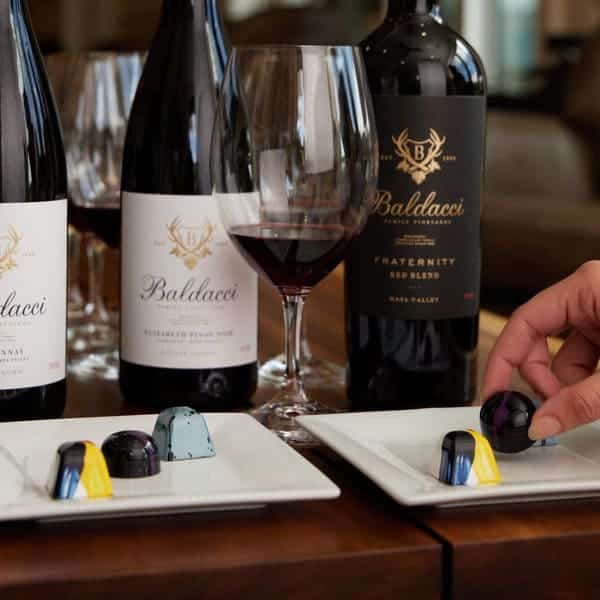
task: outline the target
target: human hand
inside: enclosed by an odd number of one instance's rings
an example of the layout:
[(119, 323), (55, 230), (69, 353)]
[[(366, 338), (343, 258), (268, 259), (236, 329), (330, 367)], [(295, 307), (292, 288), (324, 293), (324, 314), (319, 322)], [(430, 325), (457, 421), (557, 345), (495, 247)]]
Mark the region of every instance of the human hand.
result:
[[(483, 387), (483, 398), (487, 399), (496, 392), (510, 388), (513, 370), (518, 369), (521, 375), (545, 402), (535, 415), (529, 434), (532, 440), (541, 440), (600, 419), (600, 374), (596, 370), (600, 356), (600, 261), (593, 261), (585, 264), (569, 277), (539, 294), (515, 312), (499, 337), (490, 355)], [(560, 334), (566, 331), (571, 332), (556, 356), (552, 358), (548, 349), (547, 337)]]

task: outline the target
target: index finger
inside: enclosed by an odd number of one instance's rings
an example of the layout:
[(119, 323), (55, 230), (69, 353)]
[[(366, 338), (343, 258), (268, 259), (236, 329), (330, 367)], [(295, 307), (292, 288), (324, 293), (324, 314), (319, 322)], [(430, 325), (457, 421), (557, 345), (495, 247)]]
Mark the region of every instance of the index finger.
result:
[[(520, 368), (538, 343), (549, 336), (559, 334), (570, 326), (577, 326), (590, 321), (595, 316), (589, 314), (595, 304), (586, 300), (594, 291), (588, 278), (580, 270), (568, 278), (543, 291), (516, 311), (510, 319), (498, 339), (489, 357), (482, 394), (484, 399), (495, 393), (510, 388), (513, 370)], [(548, 366), (546, 377), (552, 375)]]

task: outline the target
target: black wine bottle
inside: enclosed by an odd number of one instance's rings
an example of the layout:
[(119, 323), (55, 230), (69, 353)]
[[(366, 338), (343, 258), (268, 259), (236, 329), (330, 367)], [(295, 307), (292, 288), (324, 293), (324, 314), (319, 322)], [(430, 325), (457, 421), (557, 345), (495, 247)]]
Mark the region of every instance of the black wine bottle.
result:
[(349, 397), (354, 410), (380, 410), (469, 405), (475, 396), (481, 264), (480, 221), (485, 137), (486, 81), (481, 61), (466, 41), (440, 21), (438, 2), (427, 0), (390, 0), (386, 20), (362, 45), (370, 87), (373, 96), (380, 147), (380, 172), (377, 198), (365, 231), (353, 246), (346, 263), (346, 315)]
[(257, 384), (257, 276), (236, 252), (220, 222), (217, 203), (211, 196), (209, 152), (218, 88), (223, 75), (226, 51), (216, 0), (164, 0), (160, 21), (133, 104), (126, 139), (122, 177), (121, 228), (121, 258), (122, 268), (120, 385), (127, 402), (159, 408), (175, 405), (187, 405), (203, 410), (228, 410), (247, 406)]
[(0, 420), (59, 418), (64, 411), (66, 390), (67, 183), (65, 156), (60, 124), (41, 55), (32, 28), (25, 0), (0, 0)]

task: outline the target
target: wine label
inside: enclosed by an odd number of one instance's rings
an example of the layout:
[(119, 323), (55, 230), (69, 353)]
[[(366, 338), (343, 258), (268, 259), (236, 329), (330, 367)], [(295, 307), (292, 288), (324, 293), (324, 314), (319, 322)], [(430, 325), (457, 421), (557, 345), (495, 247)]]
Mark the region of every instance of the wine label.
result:
[(4, 390), (43, 386), (62, 380), (66, 375), (67, 219), (67, 199), (48, 202), (14, 203), (0, 203), (0, 389)]
[(375, 96), (374, 103), (380, 148), (380, 171), (377, 195), (365, 230), (351, 247), (347, 264), (349, 299), (353, 312), (402, 320), (426, 320), (449, 319), (474, 316), (479, 312), (481, 259), (480, 226), (484, 152), (485, 102), (484, 97), (419, 97)]
[(145, 366), (176, 369), (208, 369), (240, 366), (257, 361), (258, 311), (258, 277), (233, 246), (222, 226), (216, 200), (210, 196), (172, 196), (148, 194), (122, 193), (122, 253), (121, 356), (125, 361)]

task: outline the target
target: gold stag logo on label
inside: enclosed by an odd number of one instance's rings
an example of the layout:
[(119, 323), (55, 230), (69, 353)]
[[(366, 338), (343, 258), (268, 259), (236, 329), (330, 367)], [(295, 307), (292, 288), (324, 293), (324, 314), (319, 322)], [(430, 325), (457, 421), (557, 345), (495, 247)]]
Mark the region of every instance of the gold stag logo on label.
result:
[(187, 269), (192, 270), (204, 259), (213, 254), (209, 245), (212, 241), (217, 228), (208, 221), (203, 225), (199, 226), (188, 226), (184, 225), (178, 216), (167, 226), (168, 238), (174, 245), (171, 250), (170, 254), (182, 260)]
[(18, 267), (18, 265), (15, 260), (15, 257), (19, 244), (23, 238), (23, 236), (19, 234), (13, 226), (9, 226), (6, 234), (0, 236), (0, 280), (9, 271)]
[(442, 137), (433, 129), (429, 129), (429, 139), (420, 141), (410, 138), (408, 129), (405, 129), (397, 138), (392, 136), (392, 138), (395, 148), (395, 154), (402, 160), (396, 168), (411, 176), (413, 180), (417, 185), (421, 185), (427, 178), (431, 174), (442, 169), (438, 160), (443, 155), (443, 147), (447, 140), (447, 137)]

